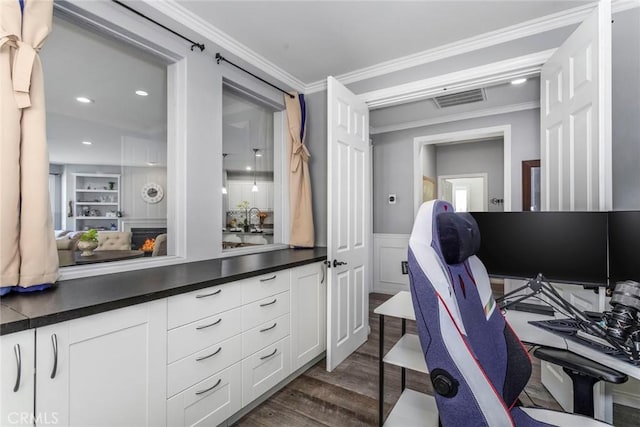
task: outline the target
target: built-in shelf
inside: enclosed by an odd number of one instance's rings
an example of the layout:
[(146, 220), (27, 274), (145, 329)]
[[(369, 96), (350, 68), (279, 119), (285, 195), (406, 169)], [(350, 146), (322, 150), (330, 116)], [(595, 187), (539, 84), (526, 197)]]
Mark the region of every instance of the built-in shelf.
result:
[(383, 362), (406, 368), (419, 372), (428, 373), (424, 357), (418, 336), (414, 334), (405, 334), (400, 339), (386, 355), (385, 355)]
[(438, 413), (434, 397), (426, 394), (409, 389), (405, 389), (384, 423), (384, 427), (438, 427)]
[[(86, 230), (92, 228), (100, 230), (120, 230), (120, 220), (116, 214), (121, 211), (120, 174), (105, 174), (75, 173), (73, 175), (75, 192), (74, 209), (75, 216), (74, 223), (75, 230)], [(85, 200), (89, 198), (98, 199), (97, 201)]]

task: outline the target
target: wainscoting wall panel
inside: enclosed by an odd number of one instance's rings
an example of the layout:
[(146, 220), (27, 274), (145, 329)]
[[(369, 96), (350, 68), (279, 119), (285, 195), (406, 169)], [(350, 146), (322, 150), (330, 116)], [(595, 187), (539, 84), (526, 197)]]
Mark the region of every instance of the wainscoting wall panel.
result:
[(402, 262), (407, 260), (409, 234), (390, 234), (374, 233), (374, 240), (373, 291), (388, 294), (394, 294), (403, 290), (409, 291), (409, 280), (408, 275), (402, 273)]

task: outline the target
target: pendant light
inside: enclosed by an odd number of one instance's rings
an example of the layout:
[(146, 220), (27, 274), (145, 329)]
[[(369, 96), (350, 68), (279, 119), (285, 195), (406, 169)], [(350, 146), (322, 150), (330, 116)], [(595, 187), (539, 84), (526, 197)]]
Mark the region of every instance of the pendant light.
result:
[(254, 182), (251, 191), (253, 192), (257, 192), (259, 191), (258, 187), (256, 183), (256, 175), (257, 159), (258, 149), (256, 148), (253, 149), (254, 153), (254, 165), (253, 174)]
[(224, 173), (225, 171), (224, 167), (225, 159), (228, 154), (229, 153), (223, 153), (223, 179), (222, 194), (228, 194), (228, 192), (224, 181), (225, 181)]

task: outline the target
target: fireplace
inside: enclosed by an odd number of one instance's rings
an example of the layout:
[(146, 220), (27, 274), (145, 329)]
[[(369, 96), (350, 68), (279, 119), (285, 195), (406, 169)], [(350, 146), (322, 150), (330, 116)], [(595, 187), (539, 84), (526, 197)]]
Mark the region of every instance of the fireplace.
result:
[(141, 248), (144, 243), (146, 239), (155, 239), (158, 235), (163, 234), (167, 232), (167, 228), (155, 227), (148, 227), (144, 228), (140, 227), (141, 228), (131, 228), (132, 236), (132, 249), (137, 250)]

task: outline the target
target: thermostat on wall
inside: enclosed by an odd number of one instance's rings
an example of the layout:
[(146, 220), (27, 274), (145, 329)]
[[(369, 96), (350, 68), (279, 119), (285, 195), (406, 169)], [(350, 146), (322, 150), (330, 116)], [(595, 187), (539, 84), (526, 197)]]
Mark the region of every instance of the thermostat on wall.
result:
[(391, 204), (395, 204), (397, 199), (395, 194), (389, 194), (388, 197), (388, 203)]

